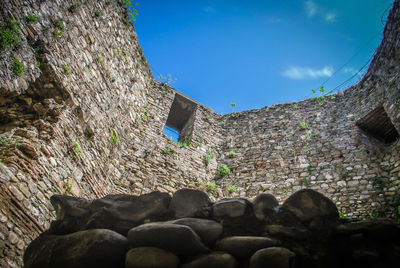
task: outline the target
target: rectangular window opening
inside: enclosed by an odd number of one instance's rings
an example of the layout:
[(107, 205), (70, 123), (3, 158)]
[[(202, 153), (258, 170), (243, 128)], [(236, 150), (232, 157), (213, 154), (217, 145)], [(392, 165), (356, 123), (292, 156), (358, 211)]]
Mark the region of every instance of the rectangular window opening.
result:
[(388, 145), (394, 142), (400, 138), (399, 134), (385, 110), (383, 106), (381, 105), (369, 113), (364, 117), (357, 122), (357, 126), (361, 129), (367, 134), (379, 140)]
[(180, 94), (176, 93), (168, 115), (168, 117), (163, 130), (163, 133), (170, 138), (175, 142), (190, 142), (193, 130), (194, 121), (195, 117), (195, 112), (197, 108), (197, 104), (188, 98)]

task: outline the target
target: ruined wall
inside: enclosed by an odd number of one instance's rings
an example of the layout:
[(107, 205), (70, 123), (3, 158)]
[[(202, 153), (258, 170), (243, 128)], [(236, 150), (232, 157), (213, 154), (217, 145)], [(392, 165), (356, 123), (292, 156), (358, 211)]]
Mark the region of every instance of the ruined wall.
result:
[(219, 181), (222, 186), (237, 185), (241, 196), (253, 196), (261, 192), (270, 192), (276, 195), (278, 199), (284, 200), (288, 194), (306, 187), (320, 191), (332, 199), (344, 214), (351, 217), (371, 217), (392, 215), (397, 208), (389, 207), (394, 195), (398, 195), (400, 171), (400, 145), (399, 140), (388, 145), (367, 134), (357, 126), (357, 122), (378, 107), (382, 106), (399, 134), (400, 132), (400, 74), (399, 70), (400, 56), (400, 19), (400, 2), (395, 0), (394, 7), (390, 13), (382, 42), (367, 73), (359, 83), (343, 92), (328, 97), (324, 99), (310, 100), (294, 103), (275, 105), (265, 108), (226, 115), (222, 119), (224, 129), (227, 133), (222, 161), (233, 168), (234, 174)]
[[(367, 75), (359, 84), (328, 101), (320, 107), (311, 101), (273, 106), (261, 109), (220, 116), (198, 103), (195, 113), (190, 146), (180, 146), (170, 142), (162, 132), (172, 103), (177, 92), (167, 85), (155, 82), (123, 5), (118, 0), (100, 1), (26, 1), (4, 0), (1, 5), (1, 22), (5, 25), (14, 19), (22, 26), (17, 32), (21, 41), (19, 45), (1, 49), (0, 66), (0, 267), (17, 267), (21, 265), (21, 255), (28, 242), (48, 227), (54, 215), (48, 199), (56, 192), (93, 199), (112, 193), (144, 194), (154, 190), (173, 192), (181, 187), (200, 188), (209, 192), (212, 199), (232, 195), (251, 197), (262, 191), (274, 193), (280, 201), (293, 191), (307, 186), (305, 176), (311, 188), (319, 190), (332, 198), (339, 208), (349, 216), (366, 216), (372, 211), (371, 206), (379, 208), (382, 200), (395, 193), (399, 184), (395, 179), (399, 174), (399, 144), (387, 148), (362, 134), (354, 123), (381, 103), (399, 132), (399, 48), (399, 1), (395, 2), (396, 8), (391, 13), (383, 41)], [(234, 168), (233, 174), (223, 178), (217, 176), (217, 168), (224, 163)], [(382, 189), (377, 189), (370, 179), (383, 177), (391, 179)], [(26, 71), (17, 76), (14, 71), (15, 59), (24, 64)], [(38, 22), (30, 22), (25, 18), (30, 13), (38, 17)], [(214, 156), (207, 165), (204, 160), (208, 152)], [(309, 125), (305, 130), (298, 123), (304, 120)], [(237, 191), (228, 191), (228, 186), (238, 186)], [(227, 155), (233, 150), (237, 153), (231, 158)]]

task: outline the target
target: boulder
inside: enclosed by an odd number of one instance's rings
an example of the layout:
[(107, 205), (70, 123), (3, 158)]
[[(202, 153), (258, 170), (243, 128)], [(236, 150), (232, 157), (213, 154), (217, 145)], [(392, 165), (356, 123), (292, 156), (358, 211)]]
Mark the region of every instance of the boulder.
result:
[(254, 254), (258, 250), (269, 247), (280, 245), (280, 242), (266, 237), (246, 236), (235, 236), (231, 237), (228, 237), (218, 241), (217, 242), (213, 250), (227, 252), (233, 255), (238, 258), (243, 259), (247, 258)]
[(211, 201), (207, 194), (199, 190), (183, 188), (175, 192), (172, 198), (170, 206), (171, 210), (175, 213), (175, 217), (178, 218), (196, 217), (201, 218), (208, 218), (210, 211), (212, 202)]
[(26, 250), (24, 256), (24, 268), (72, 268), (98, 268), (121, 267), (124, 261), (125, 255), (128, 249), (128, 240), (123, 236), (113, 231), (104, 229), (96, 229), (92, 230), (82, 231), (66, 235), (41, 235), (30, 244)]
[(295, 254), (291, 251), (285, 248), (281, 247), (272, 247), (259, 250), (250, 258), (249, 268), (266, 268), (264, 267), (273, 268), (294, 268), (294, 262)]
[(274, 224), (276, 225), (268, 225), (265, 227), (265, 231), (264, 235), (268, 236), (276, 237), (280, 239), (288, 239), (301, 240), (305, 240), (309, 234), (307, 229), (306, 228), (298, 227), (293, 227), (280, 225)]
[(213, 245), (216, 240), (221, 236), (223, 229), (222, 225), (212, 220), (193, 218), (184, 218), (176, 220), (170, 222), (170, 223), (184, 225), (189, 226), (201, 239), (205, 245), (209, 247)]
[(212, 213), (213, 219), (222, 224), (223, 228), (223, 237), (243, 235), (258, 235), (262, 232), (262, 228), (263, 224), (262, 221), (258, 220), (254, 214), (253, 207), (252, 203), (246, 199), (240, 198), (234, 198), (230, 199), (224, 199), (214, 204)]
[(125, 262), (125, 268), (177, 268), (179, 263), (178, 257), (171, 253), (162, 249), (150, 247), (139, 247), (130, 250), (126, 255)]
[(319, 193), (313, 190), (309, 189), (302, 189), (293, 194), (283, 203), (282, 208), (283, 211), (288, 211), (292, 213), (303, 223), (312, 221), (316, 218), (321, 218), (328, 221), (337, 222), (339, 214), (336, 206), (330, 199)]
[(103, 198), (95, 200), (91, 203), (90, 208), (91, 215), (84, 229), (97, 228), (107, 228), (118, 232), (124, 235), (127, 235), (128, 230), (145, 222), (160, 221), (171, 219), (173, 215), (168, 208), (172, 197), (168, 193), (155, 192), (139, 196), (125, 195), (110, 195)]
[(239, 267), (239, 265), (233, 256), (227, 253), (221, 252), (211, 252), (211, 253), (198, 257), (195, 259), (181, 266), (181, 268), (231, 268), (235, 268)]
[(170, 251), (178, 255), (195, 255), (203, 253), (208, 250), (201, 241), (198, 235), (188, 226), (169, 223), (149, 223), (131, 229), (128, 233), (128, 239), (132, 247), (156, 247)]
[(255, 215), (259, 220), (263, 220), (269, 223), (274, 221), (275, 216), (276, 218), (276, 213), (277, 211), (275, 209), (279, 204), (277, 200), (274, 196), (270, 194), (262, 193), (255, 198), (253, 202)]
[(399, 240), (400, 238), (400, 226), (392, 221), (383, 219), (381, 220), (377, 219), (375, 220), (370, 220), (358, 222), (354, 222), (343, 224), (338, 225), (335, 230), (335, 234), (347, 236), (354, 234), (359, 233), (365, 234), (368, 238), (369, 237), (373, 238), (377, 240), (385, 240), (390, 241), (394, 239)]
[(57, 219), (51, 223), (50, 228), (47, 233), (52, 234), (60, 235), (72, 233), (78, 231), (83, 230), (90, 216), (89, 206), (92, 202), (85, 199), (71, 196), (63, 195), (54, 195), (49, 199), (52, 205), (56, 211)]
[(167, 193), (153, 192), (148, 194), (137, 196), (118, 194), (120, 195), (109, 195), (103, 198), (90, 202), (84, 199), (67, 196), (56, 195), (51, 197), (51, 201), (57, 212), (57, 221), (53, 222), (49, 231), (52, 234), (67, 234), (82, 230), (93, 229), (109, 229), (117, 232), (123, 235), (127, 234), (128, 230), (145, 222), (160, 221), (172, 219), (173, 215), (169, 209), (171, 198)]

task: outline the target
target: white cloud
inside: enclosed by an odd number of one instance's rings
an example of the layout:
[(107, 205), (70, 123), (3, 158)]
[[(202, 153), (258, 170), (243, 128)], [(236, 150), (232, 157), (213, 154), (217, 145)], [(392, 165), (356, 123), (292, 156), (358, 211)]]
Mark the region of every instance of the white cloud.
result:
[(349, 68), (345, 68), (344, 67), (343, 72), (353, 74), (357, 73), (357, 70), (356, 69), (352, 67), (347, 67)]
[(336, 13), (334, 12), (328, 12), (325, 16), (325, 21), (328, 22), (334, 22), (336, 19)]
[(335, 21), (337, 16), (336, 12), (330, 10), (324, 9), (326, 8), (321, 7), (311, 0), (308, 0), (304, 2), (306, 12), (308, 17), (310, 18), (314, 17), (318, 17), (322, 19), (326, 22), (331, 23)]
[(313, 1), (309, 0), (305, 2), (305, 6), (307, 14), (310, 17), (314, 17), (312, 16), (316, 15), (318, 9), (316, 4)]
[(215, 12), (215, 9), (213, 7), (209, 6), (205, 7), (203, 9), (204, 12), (211, 13)]
[(330, 66), (325, 66), (324, 68), (320, 69), (313, 69), (309, 67), (301, 67), (293, 66), (288, 69), (283, 72), (282, 71), (282, 76), (292, 79), (296, 79), (296, 80), (313, 78), (326, 77), (331, 77), (333, 73), (334, 69)]

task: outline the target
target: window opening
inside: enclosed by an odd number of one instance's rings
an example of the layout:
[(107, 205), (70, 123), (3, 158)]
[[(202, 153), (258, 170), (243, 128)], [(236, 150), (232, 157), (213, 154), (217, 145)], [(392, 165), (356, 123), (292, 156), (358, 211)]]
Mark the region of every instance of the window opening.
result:
[(175, 97), (170, 109), (168, 117), (163, 130), (163, 133), (176, 142), (186, 142), (190, 141), (192, 135), (195, 116), (195, 112), (198, 104), (183, 95), (176, 93)]
[(176, 143), (178, 142), (180, 133), (178, 132), (180, 131), (177, 131), (166, 125), (165, 126), (163, 132), (165, 135)]
[(379, 106), (357, 122), (357, 126), (361, 129), (367, 134), (385, 143), (385, 144), (389, 144), (395, 142), (399, 138), (399, 134), (390, 119), (383, 106)]

